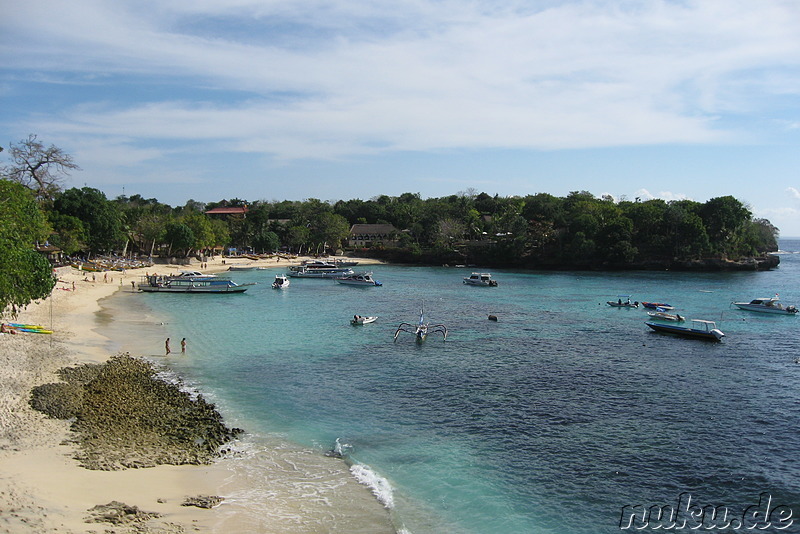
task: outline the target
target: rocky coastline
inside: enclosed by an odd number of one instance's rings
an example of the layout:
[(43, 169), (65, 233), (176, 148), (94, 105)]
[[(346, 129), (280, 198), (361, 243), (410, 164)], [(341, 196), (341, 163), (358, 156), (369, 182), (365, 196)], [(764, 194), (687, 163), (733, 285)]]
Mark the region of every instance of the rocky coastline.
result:
[(241, 429), (227, 427), (213, 404), (206, 402), (201, 395), (192, 395), (175, 384), (161, 379), (150, 362), (126, 354), (119, 354), (100, 364), (87, 364), (63, 368), (57, 373), (62, 381), (40, 385), (32, 390), (30, 406), (53, 418), (70, 420), (76, 450), (75, 457), (84, 468), (98, 470), (113, 470), (150, 467), (163, 464), (180, 465), (189, 464), (196, 465), (209, 464), (219, 457), (219, 448), (242, 433)]

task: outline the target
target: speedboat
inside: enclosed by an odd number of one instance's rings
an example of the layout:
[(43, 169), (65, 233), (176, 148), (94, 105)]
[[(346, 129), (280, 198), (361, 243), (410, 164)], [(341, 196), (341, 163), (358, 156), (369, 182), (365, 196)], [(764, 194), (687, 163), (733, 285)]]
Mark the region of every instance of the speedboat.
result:
[(375, 316), (366, 316), (354, 315), (353, 319), (351, 320), (351, 324), (355, 326), (359, 325), (368, 324), (373, 322), (379, 317)]
[(673, 314), (669, 313), (663, 308), (657, 308), (655, 312), (647, 312), (648, 316), (649, 316), (655, 319), (665, 320), (677, 322), (681, 322), (685, 321), (685, 318), (679, 314)]
[(183, 270), (178, 274), (173, 276), (173, 278), (180, 279), (193, 279), (197, 280), (204, 279), (217, 278), (217, 274), (204, 274), (199, 271), (189, 271)]
[(372, 286), (381, 286), (382, 283), (372, 278), (372, 273), (358, 273), (336, 278), (335, 281), (341, 284), (365, 287)]
[(290, 281), (286, 275), (282, 274), (277, 274), (273, 283), (272, 286), (275, 289), (282, 289), (287, 287), (290, 285)]
[(768, 313), (790, 315), (797, 314), (798, 310), (796, 306), (790, 305), (785, 307), (780, 303), (777, 294), (775, 297), (754, 299), (749, 302), (733, 302), (734, 305), (743, 310)]
[(714, 321), (692, 319), (691, 326), (683, 326), (665, 323), (653, 322), (645, 322), (646, 325), (657, 332), (674, 334), (680, 336), (715, 341), (720, 341), (726, 335), (718, 329)]
[(354, 274), (354, 271), (348, 267), (320, 267), (298, 266), (292, 266), (287, 273), (289, 277), (314, 278), (338, 278), (348, 276)]
[(497, 281), (493, 280), (490, 273), (478, 273), (474, 272), (468, 277), (464, 277), (463, 283), (468, 285), (481, 286), (489, 287), (490, 286), (494, 287), (498, 285)]
[(643, 307), (651, 309), (661, 308), (665, 310), (671, 310), (675, 308), (672, 305), (664, 303), (648, 302), (642, 301), (641, 303)]
[(639, 301), (631, 302), (630, 295), (619, 295), (617, 301), (607, 301), (608, 306), (623, 308), (638, 308), (639, 304)]

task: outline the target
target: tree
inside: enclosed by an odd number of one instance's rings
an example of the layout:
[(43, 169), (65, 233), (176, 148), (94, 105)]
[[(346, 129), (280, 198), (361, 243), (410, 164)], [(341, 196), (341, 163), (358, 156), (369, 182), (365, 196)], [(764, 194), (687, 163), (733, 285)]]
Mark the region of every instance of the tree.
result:
[(106, 198), (105, 194), (94, 188), (85, 187), (80, 189), (72, 188), (56, 196), (53, 203), (53, 209), (61, 214), (74, 216), (81, 220), (86, 230), (87, 245), (92, 253), (101, 253), (111, 251), (123, 241), (121, 214), (117, 206)]
[(61, 189), (60, 184), (71, 171), (80, 169), (69, 154), (54, 145), (47, 147), (37, 139), (37, 135), (31, 134), (27, 138), (10, 145), (9, 154), (13, 164), (0, 167), (0, 175), (25, 186), (35, 192), (37, 198), (50, 200)]
[(195, 241), (195, 237), (193, 232), (190, 227), (185, 224), (177, 222), (173, 222), (166, 225), (165, 232), (165, 238), (169, 245), (169, 249), (168, 254), (172, 254), (173, 249), (188, 253)]
[(10, 313), (14, 316), (32, 301), (48, 296), (56, 284), (49, 262), (33, 248), (37, 241), (46, 239), (50, 232), (50, 228), (32, 193), (20, 184), (5, 180), (0, 180), (0, 266), (0, 312), (5, 312), (10, 306)]

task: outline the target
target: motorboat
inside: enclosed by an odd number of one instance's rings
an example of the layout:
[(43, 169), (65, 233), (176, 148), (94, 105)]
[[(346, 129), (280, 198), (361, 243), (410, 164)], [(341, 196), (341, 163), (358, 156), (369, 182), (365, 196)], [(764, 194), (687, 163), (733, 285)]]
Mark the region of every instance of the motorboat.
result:
[(171, 276), (177, 279), (194, 279), (196, 280), (217, 278), (217, 274), (204, 274), (199, 271), (191, 271), (185, 270), (180, 272), (176, 275)]
[(143, 292), (199, 293), (242, 293), (246, 291), (250, 285), (255, 285), (254, 283), (242, 284), (237, 284), (231, 280), (210, 278), (202, 279), (197, 279), (155, 275), (147, 275), (138, 285), (138, 289)]
[(490, 273), (480, 273), (474, 272), (468, 277), (464, 277), (463, 282), (464, 284), (476, 286), (494, 287), (498, 285), (497, 281), (493, 280)]
[(797, 314), (798, 310), (796, 306), (792, 305), (784, 307), (779, 301), (778, 294), (775, 297), (754, 299), (749, 302), (734, 302), (733, 304), (742, 310), (778, 314), (790, 315)]
[(289, 270), (286, 274), (291, 277), (312, 278), (327, 278), (329, 279), (345, 277), (355, 274), (351, 268), (347, 267), (319, 267), (299, 266), (289, 267)]
[(666, 309), (658, 307), (654, 312), (647, 311), (647, 314), (654, 319), (664, 320), (678, 322), (684, 322), (685, 318), (679, 314), (672, 314), (667, 312)]
[(618, 301), (606, 301), (609, 306), (621, 308), (638, 308), (639, 302), (637, 301), (631, 302), (630, 295), (618, 295)]
[(641, 304), (644, 308), (653, 309), (661, 308), (664, 310), (671, 310), (675, 308), (672, 305), (664, 303), (652, 302), (648, 302), (642, 301)]
[(372, 277), (372, 273), (364, 272), (366, 273), (359, 273), (335, 278), (335, 281), (340, 284), (364, 287), (376, 286), (380, 286), (383, 284)]
[(647, 321), (646, 325), (657, 332), (673, 334), (681, 336), (714, 341), (720, 341), (726, 335), (718, 329), (715, 322), (711, 321), (696, 319), (691, 319), (691, 326), (682, 326), (673, 324)]
[(351, 320), (351, 324), (355, 326), (360, 325), (368, 324), (376, 321), (377, 316), (366, 316), (354, 315), (353, 319)]
[(277, 274), (273, 283), (272, 286), (275, 289), (282, 289), (287, 287), (290, 285), (290, 281), (286, 275), (282, 274)]

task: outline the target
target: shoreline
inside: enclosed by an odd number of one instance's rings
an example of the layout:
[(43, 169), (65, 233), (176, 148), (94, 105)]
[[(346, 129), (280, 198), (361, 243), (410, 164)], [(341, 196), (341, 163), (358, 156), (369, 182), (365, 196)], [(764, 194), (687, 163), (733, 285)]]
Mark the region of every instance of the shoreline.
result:
[[(235, 512), (219, 513), (225, 506), (209, 509), (181, 506), (186, 498), (199, 495), (217, 495), (225, 497), (224, 487), (230, 483), (231, 471), (218, 461), (210, 465), (170, 465), (115, 471), (92, 471), (79, 466), (74, 458), (75, 444), (63, 444), (70, 437), (69, 422), (49, 418), (27, 404), (34, 386), (60, 381), (56, 373), (59, 369), (86, 363), (103, 363), (115, 354), (109, 350), (116, 342), (100, 333), (100, 317), (104, 309), (101, 301), (139, 281), (146, 272), (163, 274), (198, 268), (197, 261), (187, 265), (155, 265), (147, 269), (132, 269), (125, 272), (109, 271), (107, 283), (103, 273), (86, 273), (70, 267), (56, 269), (59, 281), (50, 296), (43, 301), (32, 303), (12, 321), (42, 325), (54, 331), (53, 335), (31, 334), (4, 335), (0, 337), (0, 360), (5, 364), (0, 372), (0, 496), (0, 532), (44, 532), (55, 531), (73, 533), (106, 532), (230, 532), (236, 521)], [(118, 501), (148, 512), (157, 512), (161, 517), (128, 526), (84, 522), (92, 507)], [(218, 257), (201, 270), (207, 273), (218, 273), (241, 261)], [(279, 268), (301, 263), (302, 257), (292, 261), (248, 261), (252, 265)], [(375, 260), (359, 259), (360, 264), (378, 264)], [(134, 356), (141, 357), (143, 347), (138, 346)], [(262, 532), (272, 531), (267, 525), (262, 525)], [(114, 315), (103, 319), (114, 322)]]

